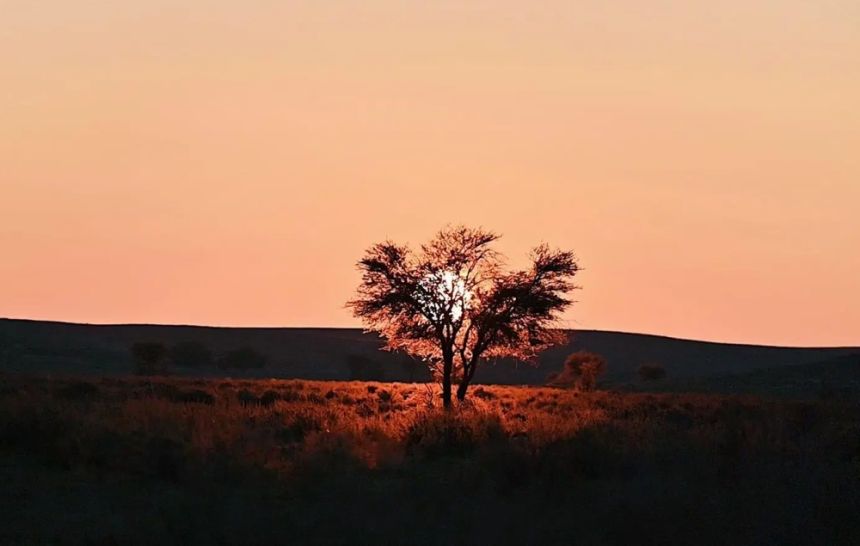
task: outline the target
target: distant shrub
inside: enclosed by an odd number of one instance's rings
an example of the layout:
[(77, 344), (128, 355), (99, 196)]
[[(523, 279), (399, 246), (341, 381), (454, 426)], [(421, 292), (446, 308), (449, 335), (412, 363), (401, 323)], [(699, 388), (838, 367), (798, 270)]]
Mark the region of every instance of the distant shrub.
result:
[(133, 358), (136, 374), (145, 376), (162, 375), (167, 375), (168, 371), (168, 353), (167, 349), (162, 343), (154, 342), (137, 342), (132, 345), (130, 349)]
[(171, 347), (169, 356), (171, 361), (174, 366), (184, 368), (193, 368), (208, 367), (213, 364), (213, 356), (211, 351), (204, 345), (198, 342), (190, 341), (178, 343)]
[(566, 359), (562, 370), (549, 378), (549, 383), (556, 386), (562, 386), (584, 391), (592, 391), (596, 386), (598, 377), (605, 372), (606, 362), (604, 358), (598, 354), (586, 351), (579, 351), (569, 355)]
[(638, 374), (641, 380), (646, 381), (654, 381), (662, 379), (666, 376), (666, 371), (663, 366), (655, 364), (642, 364), (638, 370)]
[(473, 391), (473, 396), (482, 399), (487, 400), (491, 400), (497, 398), (497, 396), (488, 390), (482, 387), (479, 387)]
[(238, 392), (237, 397), (241, 404), (246, 405), (258, 404), (259, 399), (257, 397), (254, 393), (245, 389), (243, 389)]
[(185, 403), (196, 403), (210, 405), (214, 404), (215, 398), (213, 395), (203, 390), (197, 389), (187, 391), (181, 391), (174, 396), (174, 401)]
[(218, 361), (219, 367), (223, 368), (246, 369), (257, 369), (265, 367), (266, 361), (266, 357), (249, 346), (245, 346), (228, 352)]
[(258, 403), (263, 406), (267, 407), (272, 405), (276, 402), (282, 398), (279, 393), (273, 390), (266, 390), (260, 397)]

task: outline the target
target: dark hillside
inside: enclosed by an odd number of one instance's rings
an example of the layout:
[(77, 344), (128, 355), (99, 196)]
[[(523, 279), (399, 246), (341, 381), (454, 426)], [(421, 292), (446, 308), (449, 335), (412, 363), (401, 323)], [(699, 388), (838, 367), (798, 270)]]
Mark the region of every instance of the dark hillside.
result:
[[(8, 319), (0, 319), (0, 370), (10, 371), (70, 374), (128, 374), (132, 368), (128, 347), (137, 341), (157, 341), (169, 345), (189, 341), (202, 343), (217, 355), (246, 345), (267, 356), (268, 362), (264, 369), (238, 372), (213, 369), (192, 371), (197, 375), (236, 375), (314, 379), (368, 379), (396, 381), (420, 381), (427, 378), (423, 368), (406, 356), (379, 351), (379, 339), (358, 329), (316, 328), (231, 328), (149, 325), (91, 325)], [(650, 335), (584, 330), (574, 332), (571, 344), (544, 352), (537, 366), (514, 362), (500, 362), (478, 370), (476, 382), (510, 384), (543, 384), (549, 374), (559, 370), (566, 354), (582, 349), (602, 354), (609, 362), (604, 384), (616, 386), (637, 382), (636, 371), (641, 364), (661, 364), (671, 380), (703, 378), (826, 361), (860, 352), (860, 348), (790, 348), (726, 344), (685, 340)], [(351, 366), (356, 361), (364, 362), (363, 367)], [(187, 370), (177, 370), (182, 374), (192, 374)]]

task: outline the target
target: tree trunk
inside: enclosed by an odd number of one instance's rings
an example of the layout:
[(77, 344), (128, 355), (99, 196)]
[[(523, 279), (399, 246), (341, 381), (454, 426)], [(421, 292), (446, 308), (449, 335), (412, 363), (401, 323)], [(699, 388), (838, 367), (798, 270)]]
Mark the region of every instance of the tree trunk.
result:
[(442, 391), (443, 407), (447, 410), (451, 408), (452, 402), (452, 384), (453, 356), (445, 355), (443, 365)]
[(462, 402), (465, 398), (468, 387), (474, 375), (477, 365), (477, 361), (473, 361), (463, 372), (463, 376), (458, 386), (457, 392), (457, 396), (458, 400)]
[(459, 385), (457, 391), (457, 398), (461, 403), (465, 398), (468, 387), (468, 382), (464, 379)]

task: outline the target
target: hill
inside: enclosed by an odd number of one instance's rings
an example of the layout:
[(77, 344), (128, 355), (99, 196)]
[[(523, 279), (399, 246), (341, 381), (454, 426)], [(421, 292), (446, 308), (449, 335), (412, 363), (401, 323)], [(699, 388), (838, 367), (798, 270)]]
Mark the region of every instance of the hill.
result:
[[(228, 375), (332, 380), (359, 379), (394, 381), (422, 381), (427, 375), (422, 365), (405, 356), (380, 351), (380, 339), (357, 329), (321, 328), (235, 328), (151, 325), (94, 325), (11, 319), (0, 319), (0, 370), (18, 372), (75, 374), (124, 375), (133, 369), (128, 349), (135, 341), (157, 341), (169, 345), (186, 341), (199, 342), (218, 354), (246, 345), (267, 356), (268, 364), (261, 370), (238, 372), (231, 370)], [(479, 368), (476, 383), (523, 384), (543, 384), (549, 374), (559, 370), (565, 356), (573, 351), (586, 350), (601, 354), (608, 360), (608, 368), (604, 381), (607, 386), (622, 386), (637, 383), (636, 371), (642, 363), (658, 363), (666, 369), (670, 381), (703, 379), (820, 362), (860, 354), (860, 348), (791, 348), (717, 343), (686, 340), (650, 335), (603, 331), (584, 330), (573, 332), (569, 345), (554, 348), (542, 354), (536, 366), (515, 362), (501, 362)], [(226, 374), (220, 369), (181, 371), (190, 375), (214, 376)], [(350, 359), (372, 364), (359, 369), (350, 366)]]
[(840, 398), (847, 399), (860, 398), (860, 352), (817, 362), (752, 370), (748, 372), (666, 381), (650, 385), (648, 390), (668, 392), (694, 392), (720, 394), (740, 393), (793, 398), (820, 398), (827, 399)]

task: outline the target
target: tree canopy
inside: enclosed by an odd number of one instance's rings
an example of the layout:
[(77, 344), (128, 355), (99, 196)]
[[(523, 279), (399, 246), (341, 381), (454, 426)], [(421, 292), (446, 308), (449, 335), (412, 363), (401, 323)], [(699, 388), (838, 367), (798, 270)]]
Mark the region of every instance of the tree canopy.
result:
[(504, 271), (504, 257), (491, 247), (500, 235), (480, 228), (458, 226), (444, 228), (430, 241), (414, 251), (407, 246), (388, 241), (372, 245), (357, 264), (363, 276), (356, 297), (347, 304), (369, 329), (380, 334), (386, 340), (385, 349), (403, 351), (426, 361), (443, 386), (443, 403), (447, 408), (451, 403), (451, 386), (454, 381), (459, 383), (457, 395), (462, 401), (481, 359), (507, 357), (531, 362), (545, 348), (565, 341), (566, 337), (558, 323), (560, 314), (571, 304), (568, 293), (577, 287), (571, 281), (580, 269), (573, 252), (552, 249), (544, 243), (533, 249), (529, 257), (530, 267), (517, 271)]

